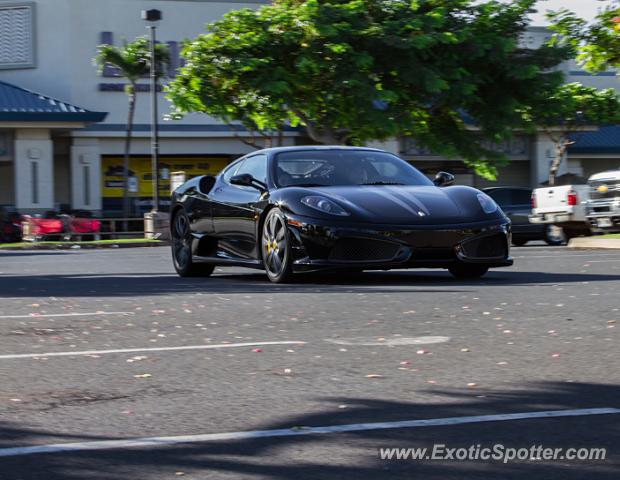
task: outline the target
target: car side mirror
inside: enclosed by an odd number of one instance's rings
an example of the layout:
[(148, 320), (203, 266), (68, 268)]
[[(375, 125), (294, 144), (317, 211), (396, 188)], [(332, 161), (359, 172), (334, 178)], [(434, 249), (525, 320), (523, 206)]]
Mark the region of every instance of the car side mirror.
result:
[(263, 193), (267, 191), (267, 187), (266, 184), (256, 179), (250, 174), (239, 174), (230, 178), (230, 183), (234, 185), (240, 186), (244, 186), (254, 188), (260, 192)]
[(436, 175), (433, 181), (435, 186), (442, 187), (448, 186), (454, 184), (456, 178), (451, 173), (440, 171)]

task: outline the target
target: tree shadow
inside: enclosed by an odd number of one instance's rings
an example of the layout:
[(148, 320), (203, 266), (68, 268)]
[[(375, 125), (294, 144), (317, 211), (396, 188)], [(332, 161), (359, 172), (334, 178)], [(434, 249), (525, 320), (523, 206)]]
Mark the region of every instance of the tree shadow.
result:
[[(6, 479), (62, 479), (125, 480), (175, 477), (175, 472), (183, 472), (190, 478), (215, 478), (296, 480), (371, 479), (384, 478), (442, 480), (499, 478), (504, 479), (616, 479), (619, 465), (618, 444), (620, 437), (620, 415), (600, 415), (552, 418), (394, 429), (380, 429), (351, 432), (190, 443), (175, 446), (118, 450), (70, 452), (18, 457), (0, 457), (0, 472)], [(506, 391), (435, 390), (416, 393), (428, 395), (428, 403), (402, 402), (348, 397), (320, 399), (333, 407), (312, 414), (283, 417), (281, 421), (270, 424), (249, 425), (248, 429), (289, 429), (293, 427), (338, 425), (522, 412), (604, 407), (617, 407), (620, 394), (619, 386), (606, 384), (543, 382), (528, 385), (525, 389)], [(500, 461), (380, 460), (378, 450), (383, 447), (432, 448), (435, 443), (453, 448), (480, 444), (485, 447), (500, 444), (510, 448), (528, 448), (534, 444), (549, 447), (600, 447), (608, 449), (605, 461), (517, 461), (505, 464)], [(0, 426), (0, 433), (9, 432), (11, 444), (46, 443), (46, 436), (59, 436), (51, 432), (35, 432), (6, 423)], [(337, 408), (344, 403), (346, 409)]]

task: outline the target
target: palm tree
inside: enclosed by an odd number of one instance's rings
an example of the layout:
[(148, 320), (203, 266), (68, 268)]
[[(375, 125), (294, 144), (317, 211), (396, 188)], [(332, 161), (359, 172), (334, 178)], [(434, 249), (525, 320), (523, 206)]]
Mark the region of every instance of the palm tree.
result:
[[(106, 66), (116, 69), (118, 76), (125, 78), (128, 82), (124, 89), (129, 101), (128, 117), (126, 127), (125, 149), (124, 153), (123, 180), (124, 191), (123, 198), (123, 217), (128, 219), (129, 213), (129, 164), (131, 141), (136, 104), (137, 86), (139, 79), (149, 75), (151, 66), (150, 41), (145, 37), (139, 37), (131, 42), (124, 42), (122, 47), (106, 44), (100, 45), (94, 61), (101, 74)], [(170, 59), (168, 47), (162, 44), (157, 44), (155, 49), (156, 72), (159, 77), (163, 76)], [(127, 230), (127, 221), (125, 221), (125, 230)]]

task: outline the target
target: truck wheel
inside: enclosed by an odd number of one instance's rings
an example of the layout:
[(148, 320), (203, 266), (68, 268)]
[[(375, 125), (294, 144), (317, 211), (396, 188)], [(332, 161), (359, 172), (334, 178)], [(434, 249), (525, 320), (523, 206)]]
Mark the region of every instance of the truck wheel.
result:
[(567, 238), (566, 234), (563, 229), (554, 225), (548, 225), (545, 230), (544, 235), (544, 240), (547, 244), (551, 246), (555, 246), (560, 245), (565, 242)]

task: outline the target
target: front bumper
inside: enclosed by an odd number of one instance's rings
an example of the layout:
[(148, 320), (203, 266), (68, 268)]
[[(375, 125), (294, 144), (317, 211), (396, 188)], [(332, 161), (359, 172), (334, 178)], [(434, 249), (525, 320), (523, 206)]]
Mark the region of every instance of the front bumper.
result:
[(304, 217), (287, 215), (293, 246), (293, 266), (296, 271), (305, 271), (332, 268), (384, 269), (399, 268), (446, 268), (459, 262), (483, 264), (492, 267), (510, 266), (514, 263), (509, 254), (511, 235), (509, 222), (480, 222), (471, 224), (410, 226), (396, 225), (355, 225), (335, 222), (331, 223)]
[(591, 200), (587, 206), (587, 218), (592, 230), (596, 232), (615, 232), (620, 231), (620, 200), (613, 198), (615, 199)]

